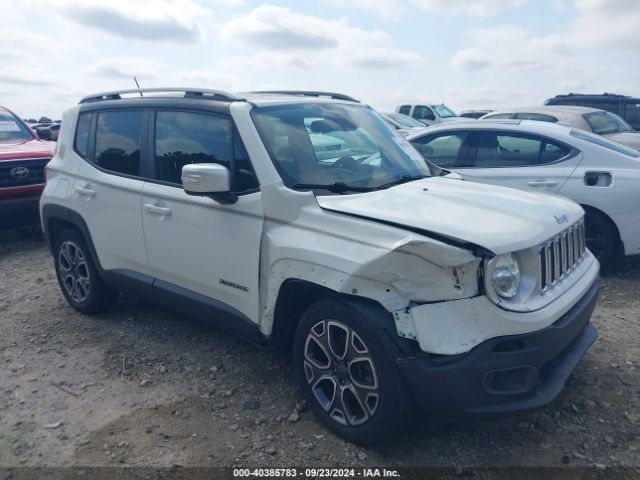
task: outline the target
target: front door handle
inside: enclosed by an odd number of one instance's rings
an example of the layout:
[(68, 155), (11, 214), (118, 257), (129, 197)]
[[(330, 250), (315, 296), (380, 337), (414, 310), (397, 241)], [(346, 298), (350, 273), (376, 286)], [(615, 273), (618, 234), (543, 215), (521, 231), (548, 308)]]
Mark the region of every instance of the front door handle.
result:
[(163, 216), (169, 216), (172, 214), (172, 210), (169, 208), (165, 207), (161, 207), (148, 203), (143, 205), (146, 211), (152, 214)]
[(75, 186), (75, 191), (79, 194), (87, 198), (92, 198), (96, 196), (96, 191), (90, 188), (77, 186), (76, 188)]
[(553, 186), (557, 186), (559, 182), (558, 181), (546, 180), (536, 180), (532, 181), (529, 181), (527, 185), (535, 187), (545, 186), (549, 186), (549, 187)]

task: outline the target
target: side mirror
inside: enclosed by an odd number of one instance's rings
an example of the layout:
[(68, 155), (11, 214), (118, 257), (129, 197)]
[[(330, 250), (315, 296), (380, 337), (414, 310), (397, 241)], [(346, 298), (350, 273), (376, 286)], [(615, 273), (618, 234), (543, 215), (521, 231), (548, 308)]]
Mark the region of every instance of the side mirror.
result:
[(237, 198), (230, 192), (231, 188), (231, 177), (229, 169), (223, 165), (211, 163), (200, 163), (198, 164), (190, 164), (183, 166), (181, 176), (183, 189), (187, 193), (191, 195), (210, 196), (222, 203), (234, 203)]

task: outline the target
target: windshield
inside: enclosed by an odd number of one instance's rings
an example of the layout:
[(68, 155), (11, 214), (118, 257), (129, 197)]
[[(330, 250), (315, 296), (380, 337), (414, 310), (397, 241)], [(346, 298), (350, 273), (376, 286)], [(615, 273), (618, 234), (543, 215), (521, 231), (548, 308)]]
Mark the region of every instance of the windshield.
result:
[(586, 113), (584, 117), (593, 132), (600, 135), (632, 131), (632, 128), (620, 117), (609, 112), (601, 111), (603, 112)]
[[(317, 103), (255, 108), (252, 114), (257, 127), (275, 165), (285, 184), (291, 188), (321, 189), (341, 193), (349, 191), (364, 191), (387, 187), (394, 182), (398, 183), (430, 175), (428, 168), (419, 153), (401, 136), (393, 131), (377, 113), (366, 106), (334, 103), (328, 104)], [(341, 188), (328, 188), (337, 185)]]
[(439, 104), (441, 105), (432, 105), (431, 108), (435, 111), (438, 116), (442, 118), (455, 117), (457, 116), (455, 112), (454, 112), (449, 108), (443, 104)]
[(388, 113), (384, 115), (390, 117), (394, 121), (404, 127), (411, 128), (416, 128), (414, 127), (423, 128), (426, 126), (423, 123), (413, 118), (403, 114), (395, 113)]
[(640, 153), (632, 148), (620, 143), (601, 136), (590, 133), (583, 130), (573, 128), (570, 133), (575, 137), (604, 147), (635, 158), (640, 158)]
[(32, 133), (12, 114), (8, 112), (4, 112), (0, 111), (0, 140), (31, 140), (33, 137)]

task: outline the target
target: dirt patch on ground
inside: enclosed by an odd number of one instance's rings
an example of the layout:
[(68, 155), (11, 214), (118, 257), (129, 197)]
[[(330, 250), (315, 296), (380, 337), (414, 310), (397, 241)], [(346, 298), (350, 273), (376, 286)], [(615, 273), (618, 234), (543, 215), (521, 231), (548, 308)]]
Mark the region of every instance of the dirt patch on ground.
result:
[(352, 466), (380, 465), (469, 467), (488, 466), (544, 466), (577, 465), (605, 467), (640, 467), (640, 259), (627, 259), (615, 273), (603, 279), (601, 296), (593, 318), (600, 336), (576, 371), (560, 398), (545, 410), (517, 417), (460, 424), (418, 424), (398, 442), (383, 447), (363, 448), (347, 444), (326, 431), (307, 410), (297, 390), (289, 358), (270, 349), (260, 349), (237, 338), (151, 304), (131, 298), (121, 298), (115, 308), (107, 314), (89, 317), (79, 314), (66, 304), (57, 284), (51, 258), (36, 228), (0, 232), (0, 466), (281, 466), (285, 465)]

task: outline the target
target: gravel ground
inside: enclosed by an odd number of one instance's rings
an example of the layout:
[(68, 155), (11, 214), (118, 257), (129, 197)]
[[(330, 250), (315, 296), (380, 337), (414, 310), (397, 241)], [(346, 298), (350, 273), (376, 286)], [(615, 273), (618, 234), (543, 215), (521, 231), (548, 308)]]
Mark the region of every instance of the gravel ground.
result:
[(443, 466), (455, 470), (486, 466), (549, 466), (630, 467), (629, 473), (640, 474), (640, 258), (627, 259), (613, 274), (603, 279), (601, 296), (593, 318), (600, 336), (576, 371), (560, 398), (542, 411), (505, 419), (449, 424), (417, 424), (395, 444), (367, 449), (347, 444), (326, 431), (306, 408), (296, 387), (289, 358), (271, 349), (260, 349), (237, 338), (144, 301), (122, 297), (111, 312), (97, 316), (82, 316), (66, 304), (57, 284), (51, 259), (37, 228), (0, 231), (0, 466), (271, 466)]

